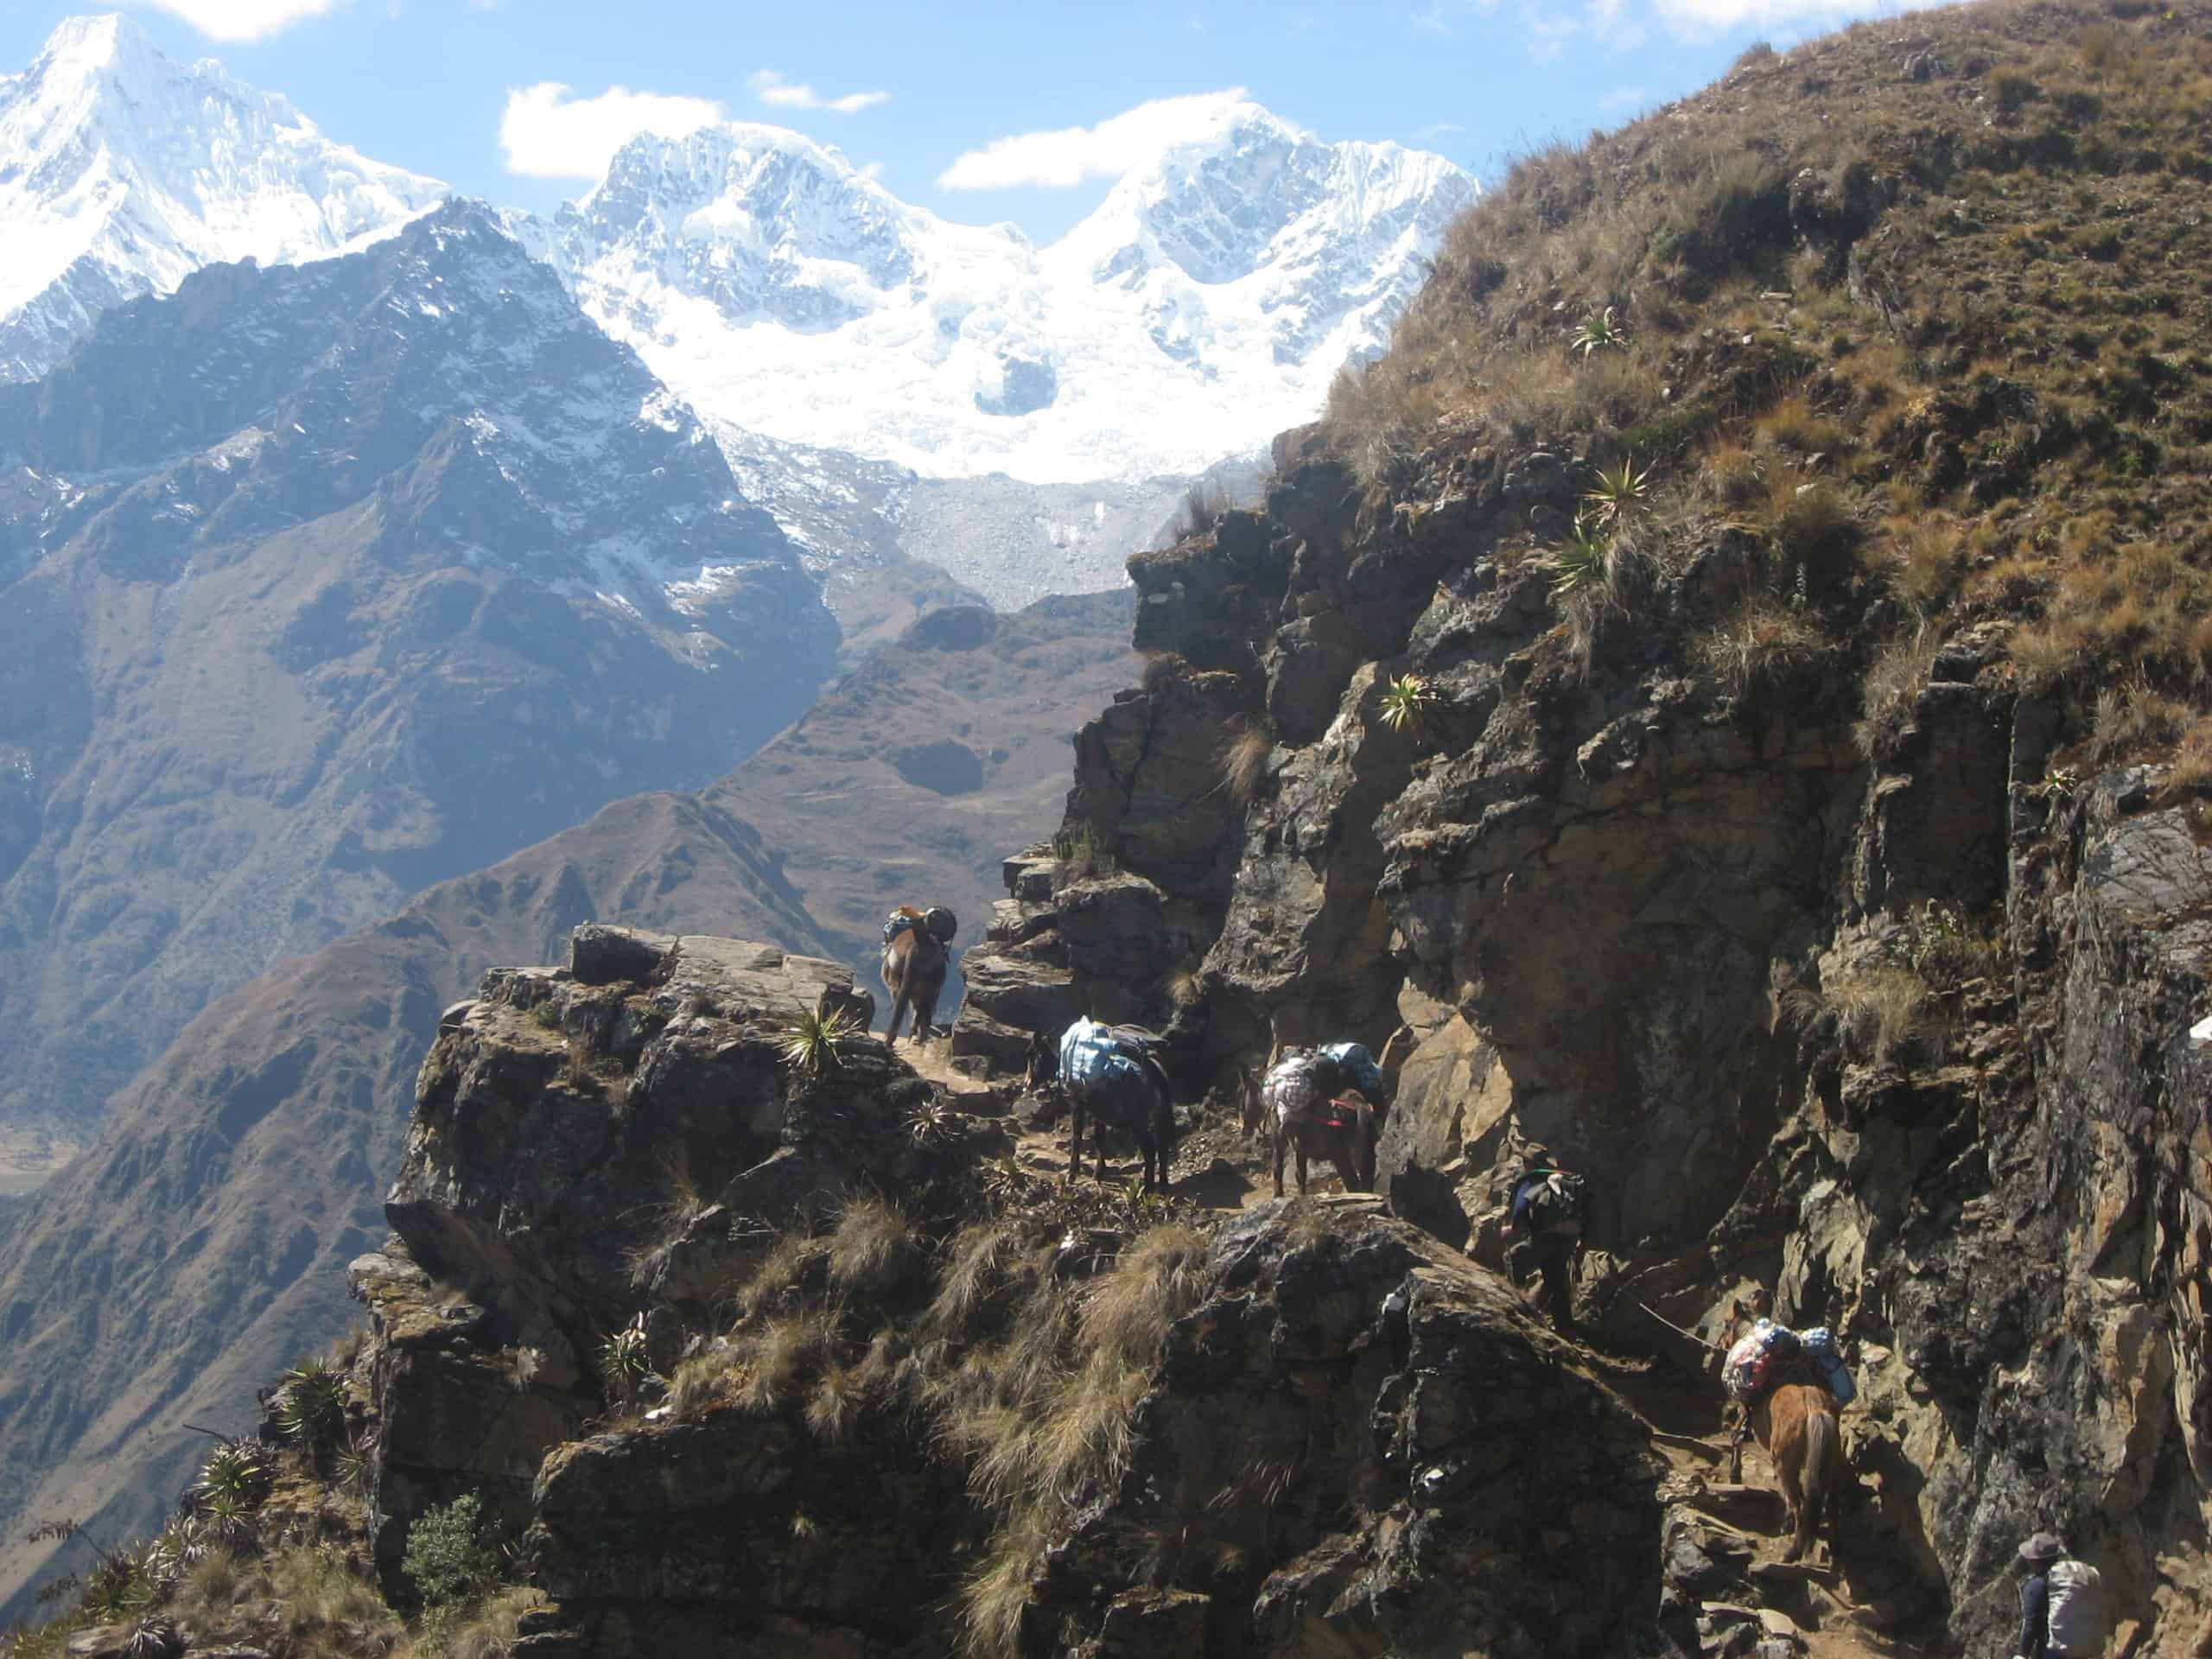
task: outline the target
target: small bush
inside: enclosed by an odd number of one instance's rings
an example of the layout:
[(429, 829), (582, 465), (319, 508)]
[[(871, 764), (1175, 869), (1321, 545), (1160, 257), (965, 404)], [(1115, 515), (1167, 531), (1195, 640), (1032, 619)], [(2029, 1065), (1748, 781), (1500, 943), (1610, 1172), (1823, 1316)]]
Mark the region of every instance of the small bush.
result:
[(289, 1369), (280, 1380), (281, 1395), (277, 1414), (279, 1427), (285, 1436), (314, 1452), (334, 1440), (345, 1428), (349, 1398), (345, 1376), (321, 1357), (311, 1357)]
[(600, 1346), (598, 1363), (609, 1404), (620, 1409), (632, 1409), (657, 1379), (652, 1367), (644, 1313), (638, 1314), (626, 1328), (610, 1334)]
[(826, 1014), (819, 1004), (815, 1009), (802, 1014), (786, 1030), (781, 1046), (783, 1056), (794, 1069), (811, 1077), (842, 1065), (851, 1042), (862, 1033), (851, 1010), (842, 1007)]
[(1379, 713), (1382, 723), (1391, 731), (1404, 733), (1419, 729), (1426, 713), (1437, 699), (1433, 689), (1420, 676), (1409, 673), (1388, 681), (1380, 698)]
[(1779, 55), (1769, 41), (1761, 40), (1751, 43), (1732, 61), (1730, 67), (1731, 73), (1773, 62)]
[(2033, 76), (2024, 70), (2014, 66), (2004, 66), (1994, 69), (1990, 77), (1990, 94), (2000, 112), (2006, 115), (2016, 114), (2040, 95), (2040, 90)]
[(423, 1513), (410, 1525), (401, 1569), (427, 1609), (465, 1607), (474, 1604), (498, 1584), (501, 1577), (499, 1559), (482, 1522), (480, 1497), (473, 1491)]

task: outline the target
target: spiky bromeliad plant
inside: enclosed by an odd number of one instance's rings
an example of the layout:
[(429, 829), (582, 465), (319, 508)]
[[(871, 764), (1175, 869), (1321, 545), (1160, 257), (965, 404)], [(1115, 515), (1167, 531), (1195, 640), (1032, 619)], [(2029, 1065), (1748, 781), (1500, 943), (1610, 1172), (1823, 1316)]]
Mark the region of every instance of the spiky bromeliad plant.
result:
[(1578, 518), (1572, 531), (1545, 559), (1552, 575), (1551, 594), (1556, 601), (1602, 586), (1608, 574), (1608, 552), (1606, 538), (1602, 527), (1586, 515)]
[(804, 1014), (786, 1030), (782, 1045), (782, 1053), (790, 1065), (812, 1076), (842, 1064), (846, 1046), (859, 1033), (856, 1023), (849, 1009), (841, 1008), (826, 1014), (820, 1005)]
[(653, 1377), (644, 1316), (641, 1313), (625, 1328), (610, 1335), (599, 1350), (599, 1365), (611, 1402), (626, 1408), (635, 1404)]
[(1608, 305), (1600, 315), (1586, 319), (1578, 327), (1571, 342), (1573, 349), (1586, 358), (1601, 350), (1625, 348), (1629, 337), (1626, 327), (1617, 321), (1615, 308)]
[(1637, 469), (1632, 456), (1613, 467), (1596, 469), (1594, 485), (1583, 493), (1584, 515), (1600, 528), (1613, 528), (1649, 503), (1651, 481), (1650, 468)]
[(229, 1501), (248, 1513), (258, 1507), (270, 1484), (271, 1471), (267, 1460), (251, 1442), (228, 1440), (219, 1446), (207, 1459), (190, 1494), (198, 1508), (205, 1511), (212, 1501)]
[(1389, 681), (1380, 699), (1380, 714), (1382, 722), (1395, 733), (1418, 729), (1426, 713), (1438, 699), (1435, 690), (1419, 675), (1409, 673)]
[(300, 1363), (283, 1374), (277, 1417), (278, 1425), (284, 1436), (311, 1451), (318, 1451), (335, 1440), (345, 1427), (348, 1401), (345, 1375), (319, 1356)]

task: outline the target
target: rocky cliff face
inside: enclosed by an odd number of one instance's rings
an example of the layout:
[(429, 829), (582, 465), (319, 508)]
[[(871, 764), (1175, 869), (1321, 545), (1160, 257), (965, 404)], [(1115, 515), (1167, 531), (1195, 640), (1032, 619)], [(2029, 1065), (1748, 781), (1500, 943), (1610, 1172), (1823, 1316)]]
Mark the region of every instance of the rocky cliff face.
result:
[[(2205, 1174), (2196, 1144), (2212, 1065), (2184, 1037), (2202, 997), (2212, 873), (2199, 807), (2163, 793), (2155, 767), (2075, 777), (2062, 710), (2018, 689), (1984, 635), (1946, 646), (1876, 762), (1854, 741), (1855, 685), (1833, 671), (1783, 675), (1728, 696), (1685, 667), (1681, 641), (1742, 576), (1725, 532), (1578, 664), (1554, 623), (1549, 570), (1515, 550), (1582, 461), (1504, 446), (1461, 454), (1395, 504), (1359, 509), (1340, 467), (1289, 441), (1266, 513), (1233, 517), (1207, 542), (1136, 562), (1140, 643), (1179, 653), (1084, 732), (1064, 843), (1091, 835), (1114, 874), (1086, 876), (1044, 855), (1013, 866), (994, 961), (969, 964), (978, 994), (955, 1042), (996, 1057), (1020, 1032), (1080, 1009), (1174, 1021), (1200, 1082), (1284, 1040), (1350, 1035), (1389, 1049), (1402, 1077), (1380, 1165), (1395, 1211), (1484, 1256), (1498, 1246), (1497, 1201), (1524, 1144), (1539, 1141), (1591, 1178), (1599, 1212), (1586, 1288), (1607, 1344), (1701, 1368), (1710, 1362), (1650, 1314), (1717, 1338), (1726, 1302), (1748, 1281), (1775, 1285), (1785, 1319), (1835, 1325), (1856, 1348), (1867, 1394), (1845, 1420), (1858, 1484), (1837, 1544), (1845, 1583), (1880, 1621), (1971, 1643), (2001, 1640), (2012, 1545), (2047, 1525), (2102, 1562), (2152, 1651), (2189, 1652), (2206, 1614), (2193, 1545), (2204, 1511), (2199, 1394)], [(1163, 960), (1131, 955), (1173, 913), (1203, 959), (1179, 1009), (1163, 995)], [(1264, 717), (1274, 740), (1241, 812), (1221, 806), (1223, 769), (1238, 733)], [(1080, 922), (1106, 893), (1143, 887), (1143, 913), (1103, 939)], [(1384, 717), (1388, 687), (1409, 677), (1427, 694), (1402, 728)], [(1184, 829), (1224, 861), (1177, 857), (1160, 826)]]

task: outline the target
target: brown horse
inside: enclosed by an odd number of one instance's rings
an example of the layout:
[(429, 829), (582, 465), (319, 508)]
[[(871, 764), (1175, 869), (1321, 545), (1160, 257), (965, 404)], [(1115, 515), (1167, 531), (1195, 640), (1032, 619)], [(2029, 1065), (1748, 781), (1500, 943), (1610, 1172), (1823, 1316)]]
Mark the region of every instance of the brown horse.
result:
[[(1809, 1363), (1802, 1361), (1744, 1407), (1745, 1422), (1777, 1472), (1792, 1530), (1792, 1541), (1783, 1560), (1796, 1562), (1811, 1548), (1826, 1500), (1844, 1476), (1837, 1401), (1824, 1383), (1816, 1380)], [(1750, 1308), (1739, 1299), (1732, 1306), (1732, 1340), (1758, 1318), (1770, 1317), (1770, 1298), (1764, 1290), (1754, 1293)], [(1732, 1448), (1732, 1478), (1740, 1481), (1740, 1435)]]
[(950, 947), (924, 925), (923, 912), (904, 906), (893, 913), (911, 918), (912, 925), (899, 931), (883, 949), (880, 965), (882, 978), (893, 1000), (886, 1044), (895, 1044), (904, 1016), (911, 1010), (913, 1016), (912, 1039), (918, 1044), (930, 1038), (936, 1005), (943, 989), (950, 963)]

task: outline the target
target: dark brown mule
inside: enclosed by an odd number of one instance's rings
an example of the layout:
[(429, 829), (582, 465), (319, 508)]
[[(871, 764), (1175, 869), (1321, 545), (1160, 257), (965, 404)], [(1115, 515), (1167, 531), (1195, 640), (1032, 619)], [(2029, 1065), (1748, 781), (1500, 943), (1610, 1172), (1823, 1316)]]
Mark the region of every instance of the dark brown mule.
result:
[(924, 926), (923, 912), (903, 906), (895, 914), (911, 918), (912, 925), (899, 931), (882, 950), (880, 973), (893, 1001), (886, 1044), (895, 1043), (904, 1017), (911, 1010), (913, 1016), (912, 1038), (918, 1044), (930, 1038), (936, 1006), (944, 987), (950, 957), (948, 946)]
[(1306, 1192), (1309, 1160), (1325, 1159), (1335, 1167), (1345, 1192), (1372, 1191), (1376, 1148), (1379, 1135), (1377, 1112), (1360, 1101), (1334, 1098), (1317, 1114), (1288, 1122), (1277, 1119), (1273, 1149), (1274, 1196), (1283, 1197), (1283, 1170), (1287, 1154), (1294, 1148), (1296, 1173), (1300, 1193)]
[[(1826, 1501), (1844, 1476), (1838, 1402), (1824, 1383), (1815, 1381), (1808, 1362), (1802, 1362), (1751, 1402), (1745, 1416), (1750, 1430), (1776, 1470), (1792, 1529), (1792, 1541), (1783, 1560), (1796, 1562), (1811, 1548)], [(1754, 1294), (1751, 1308), (1738, 1300), (1732, 1306), (1732, 1340), (1758, 1318), (1767, 1317), (1771, 1300), (1764, 1291)], [(1732, 1478), (1740, 1481), (1740, 1440), (1732, 1446)]]

